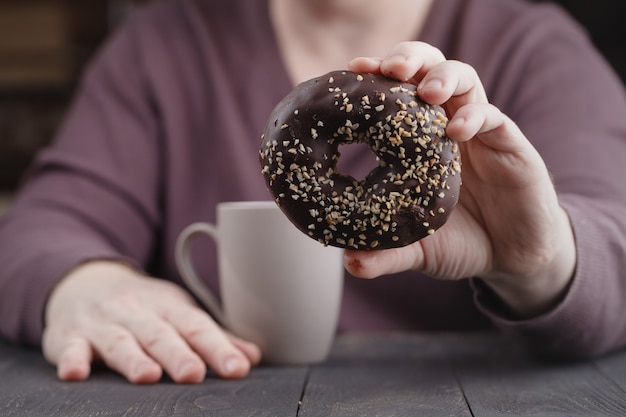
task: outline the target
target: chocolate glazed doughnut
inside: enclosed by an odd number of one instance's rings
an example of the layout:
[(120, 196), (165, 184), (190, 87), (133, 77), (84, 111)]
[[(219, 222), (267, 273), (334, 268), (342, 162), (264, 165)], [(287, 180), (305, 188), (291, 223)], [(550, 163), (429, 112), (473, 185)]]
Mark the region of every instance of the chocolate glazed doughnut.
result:
[[(446, 222), (458, 199), (461, 180), (460, 154), (457, 143), (445, 135), (447, 118), (442, 107), (429, 105), (417, 98), (415, 86), (377, 75), (338, 71), (301, 83), (275, 107), (264, 130), (260, 153), (260, 163), (269, 190), (284, 213), (301, 231), (325, 245), (361, 250), (384, 249), (408, 245), (433, 233)], [(338, 172), (339, 144), (366, 143), (377, 156), (379, 164), (362, 181)]]

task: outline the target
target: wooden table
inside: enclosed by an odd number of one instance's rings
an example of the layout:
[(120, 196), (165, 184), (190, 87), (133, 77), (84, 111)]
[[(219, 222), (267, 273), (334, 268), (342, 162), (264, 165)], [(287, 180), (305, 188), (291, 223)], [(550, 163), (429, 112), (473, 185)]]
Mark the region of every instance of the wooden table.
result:
[(66, 383), (57, 380), (54, 369), (43, 360), (39, 352), (14, 348), (0, 343), (0, 416), (292, 416), (497, 416), (501, 415), (548, 416), (626, 416), (626, 351), (594, 360), (578, 362), (537, 362), (512, 343), (495, 334), (400, 334), (372, 336), (355, 334), (341, 336), (336, 342), (331, 357), (324, 363), (312, 366), (278, 367), (262, 366), (255, 369), (245, 380), (229, 381), (209, 377), (200, 385), (176, 385), (166, 379), (155, 385), (133, 386), (117, 375), (105, 369), (97, 369), (88, 382)]

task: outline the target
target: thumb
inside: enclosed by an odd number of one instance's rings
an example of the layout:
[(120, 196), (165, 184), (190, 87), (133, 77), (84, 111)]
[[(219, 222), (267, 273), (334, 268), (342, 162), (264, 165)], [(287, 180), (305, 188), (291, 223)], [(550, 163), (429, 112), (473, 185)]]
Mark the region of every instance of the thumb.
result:
[(371, 279), (382, 275), (391, 274), (408, 270), (418, 269), (422, 269), (424, 257), (423, 249), (419, 241), (405, 247), (383, 250), (363, 251), (345, 250), (344, 255), (344, 268), (355, 277)]

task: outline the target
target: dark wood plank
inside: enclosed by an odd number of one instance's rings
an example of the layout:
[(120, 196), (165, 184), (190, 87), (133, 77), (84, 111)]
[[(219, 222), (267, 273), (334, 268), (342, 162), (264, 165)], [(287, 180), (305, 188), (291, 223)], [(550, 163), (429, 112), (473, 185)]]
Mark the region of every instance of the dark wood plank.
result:
[(54, 369), (44, 361), (39, 352), (9, 347), (0, 343), (0, 417), (73, 416), (81, 417), (94, 416), (104, 417), (113, 416), (167, 416), (178, 415), (187, 417), (200, 416), (295, 416), (307, 372), (306, 367), (256, 368), (246, 380), (228, 381), (210, 377), (200, 385), (178, 385), (166, 380), (154, 385), (140, 386), (130, 384), (119, 376), (107, 370), (97, 370), (88, 382), (66, 383), (57, 380)]
[(621, 390), (626, 391), (626, 349), (599, 358), (594, 361), (600, 372), (612, 380)]
[(431, 416), (452, 416), (459, 417), (471, 415), (454, 375), (445, 360), (445, 353), (441, 345), (423, 336), (394, 335), (374, 336), (347, 335), (337, 341), (331, 357), (327, 362), (312, 368), (302, 402), (299, 416)]
[[(448, 344), (449, 356), (472, 412), (475, 417), (487, 417), (507, 415), (522, 415), (582, 417), (603, 416), (626, 416), (626, 392), (601, 373), (591, 361), (571, 362), (549, 362), (536, 360), (519, 348), (504, 339), (484, 338), (464, 339), (464, 343)], [(626, 354), (615, 360), (623, 365), (626, 361)]]
[(176, 385), (167, 380), (148, 386), (134, 386), (114, 373), (103, 369), (97, 370), (89, 381), (82, 383), (64, 383), (57, 380), (53, 367), (45, 363), (39, 352), (11, 347), (0, 343), (0, 416), (44, 416), (61, 415), (84, 416), (285, 416), (352, 415), (467, 416), (533, 415), (550, 416), (626, 416), (626, 351), (595, 360), (571, 363), (539, 362), (505, 339), (496, 335), (427, 334), (423, 335), (349, 335), (339, 337), (329, 361), (310, 367), (259, 367), (242, 381), (227, 381), (210, 377), (200, 385)]

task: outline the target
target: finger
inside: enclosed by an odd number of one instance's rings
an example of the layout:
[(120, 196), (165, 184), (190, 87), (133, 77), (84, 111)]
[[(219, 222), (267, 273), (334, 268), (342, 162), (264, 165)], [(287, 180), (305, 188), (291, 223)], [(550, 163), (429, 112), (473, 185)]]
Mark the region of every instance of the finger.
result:
[(344, 253), (344, 266), (350, 273), (356, 277), (365, 278), (374, 278), (382, 275), (395, 273), (413, 269), (422, 269), (424, 257), (424, 253), (421, 244), (421, 240), (412, 244), (404, 247), (385, 250), (373, 251), (358, 251), (346, 250)]
[(348, 66), (348, 70), (354, 72), (359, 73), (363, 73), (380, 74), (380, 64), (382, 60), (381, 58), (373, 57), (358, 57), (349, 62)]
[(435, 66), (445, 61), (446, 59), (442, 52), (436, 48), (424, 42), (401, 42), (393, 47), (385, 58), (380, 62), (380, 71), (383, 75), (405, 82), (419, 82), (425, 75), (429, 71)]
[(464, 105), (448, 123), (446, 130), (447, 135), (456, 141), (464, 142), (478, 136), (482, 143), (496, 150), (503, 152), (519, 152), (527, 149), (531, 146), (521, 131), (513, 121), (505, 115), (496, 107), (490, 104), (478, 103)]
[(107, 325), (93, 330), (89, 336), (95, 350), (106, 365), (126, 377), (129, 382), (138, 384), (153, 383), (159, 381), (162, 375), (162, 367), (145, 353), (133, 335), (127, 330), (117, 325)]
[(223, 378), (242, 378), (250, 372), (251, 362), (245, 354), (231, 341), (222, 328), (203, 311), (196, 307), (190, 306), (185, 306), (167, 314), (167, 319), (186, 341), (214, 371)]
[(469, 65), (453, 60), (439, 63), (433, 66), (423, 78), (418, 85), (417, 91), (419, 96), (427, 102), (433, 104), (444, 104), (454, 97), (454, 102), (449, 104), (447, 110), (454, 114), (458, 108), (466, 104), (475, 102), (484, 103), (488, 102), (487, 96), (481, 81), (474, 68)]
[(126, 316), (122, 324), (132, 333), (145, 352), (163, 367), (166, 373), (177, 383), (198, 383), (204, 380), (206, 373), (206, 367), (204, 362), (189, 346), (172, 326), (158, 316), (139, 312), (130, 316)]
[(76, 336), (68, 339), (63, 342), (55, 352), (50, 352), (46, 347), (47, 343), (44, 344), (44, 354), (49, 361), (57, 366), (57, 375), (60, 380), (67, 381), (79, 381), (86, 380), (89, 376), (91, 369), (91, 364), (93, 360), (93, 351), (88, 341), (82, 337)]
[(253, 343), (240, 338), (228, 332), (227, 335), (231, 342), (246, 355), (252, 366), (257, 366), (260, 362), (262, 357), (262, 353), (260, 349), (257, 345)]
[(382, 59), (377, 57), (358, 57), (349, 62), (348, 68), (350, 71), (362, 73), (372, 73), (377, 74), (381, 73), (388, 77), (396, 79), (405, 82), (417, 82), (435, 65), (445, 61), (445, 56), (437, 49), (423, 42), (403, 42), (394, 46), (386, 57)]
[(493, 105), (487, 104), (474, 103), (462, 107), (447, 125), (446, 132), (450, 137), (460, 142), (469, 141), (462, 150), (465, 159), (468, 155), (472, 163), (472, 172), (479, 178), (493, 185), (524, 187), (543, 180), (549, 173), (540, 155), (514, 122)]

